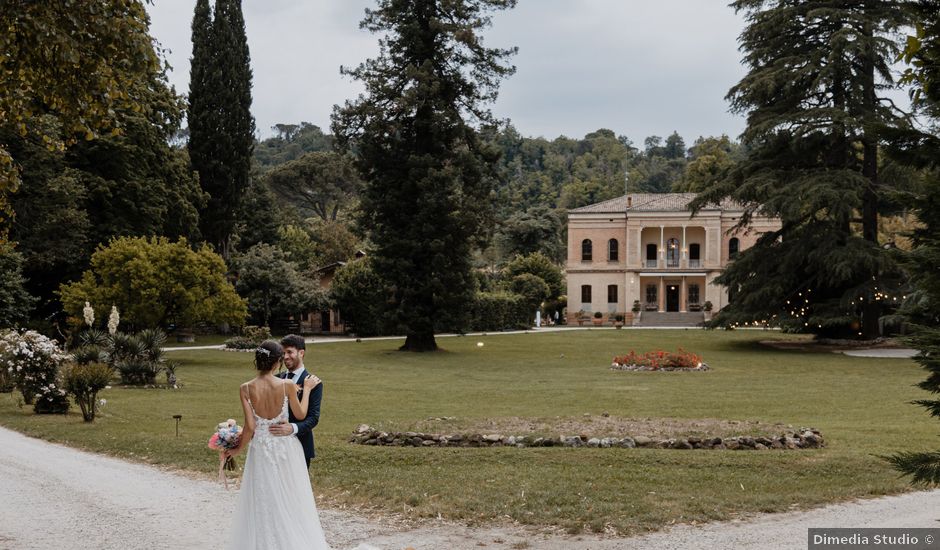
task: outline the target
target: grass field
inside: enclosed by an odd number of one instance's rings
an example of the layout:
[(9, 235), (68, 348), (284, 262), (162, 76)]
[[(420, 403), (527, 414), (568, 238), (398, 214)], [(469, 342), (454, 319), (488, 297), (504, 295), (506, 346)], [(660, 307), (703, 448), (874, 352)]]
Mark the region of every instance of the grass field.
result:
[[(444, 351), (425, 355), (396, 352), (397, 341), (321, 344), (308, 347), (307, 365), (325, 381), (321, 424), (316, 430), (317, 457), (310, 472), (318, 497), (328, 502), (372, 506), (378, 510), (411, 516), (446, 517), (473, 523), (512, 519), (526, 524), (559, 526), (573, 533), (583, 530), (636, 533), (679, 522), (719, 520), (750, 512), (777, 511), (852, 498), (900, 492), (910, 487), (876, 455), (938, 447), (937, 423), (909, 401), (926, 395), (912, 385), (925, 376), (911, 360), (853, 358), (837, 354), (771, 350), (757, 344), (760, 339), (786, 337), (777, 333), (759, 332), (592, 330), (439, 339)], [(32, 435), (126, 458), (209, 473), (218, 462), (204, 444), (217, 422), (240, 414), (237, 386), (253, 375), (250, 355), (217, 351), (174, 351), (170, 357), (183, 362), (177, 373), (184, 386), (179, 390), (108, 389), (101, 395), (108, 401), (101, 418), (92, 425), (82, 424), (80, 415), (36, 417), (9, 394), (0, 395), (0, 424)], [(359, 422), (385, 428), (412, 426), (431, 417), (449, 416), (468, 422), (507, 417), (572, 419), (607, 412), (613, 417), (746, 420), (817, 427), (829, 445), (823, 450), (777, 451), (699, 451), (636, 449), (493, 448), (481, 449), (365, 447), (345, 442)], [(608, 370), (613, 354), (681, 347), (702, 354), (713, 370), (706, 373), (633, 373)], [(173, 414), (183, 414), (180, 438), (175, 437)]]

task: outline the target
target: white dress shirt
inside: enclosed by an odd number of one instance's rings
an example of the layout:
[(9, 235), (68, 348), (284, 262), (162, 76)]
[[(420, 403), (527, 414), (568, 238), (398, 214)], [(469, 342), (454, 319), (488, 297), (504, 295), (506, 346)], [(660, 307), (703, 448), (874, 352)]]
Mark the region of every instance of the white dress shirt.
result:
[[(286, 379), (290, 379), (296, 384), (300, 377), (305, 371), (304, 367), (302, 365), (292, 371), (288, 371)], [(298, 427), (296, 423), (291, 423), (293, 430), (293, 435), (296, 435), (298, 432)]]

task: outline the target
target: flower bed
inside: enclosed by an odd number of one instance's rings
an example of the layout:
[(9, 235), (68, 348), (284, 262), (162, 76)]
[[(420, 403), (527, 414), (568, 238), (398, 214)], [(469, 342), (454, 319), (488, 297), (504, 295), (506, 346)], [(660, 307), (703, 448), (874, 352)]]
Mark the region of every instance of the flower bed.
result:
[(641, 371), (704, 371), (709, 369), (708, 365), (703, 362), (701, 356), (679, 348), (677, 352), (673, 353), (660, 350), (652, 351), (640, 354), (632, 350), (628, 354), (614, 357), (610, 368), (616, 370)]

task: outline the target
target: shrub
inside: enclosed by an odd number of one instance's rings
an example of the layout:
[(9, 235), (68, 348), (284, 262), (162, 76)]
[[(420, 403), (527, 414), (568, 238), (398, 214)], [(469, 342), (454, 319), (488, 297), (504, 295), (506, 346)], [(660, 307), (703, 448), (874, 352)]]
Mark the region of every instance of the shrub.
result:
[(641, 311), (641, 305), (639, 300), (634, 300), (632, 307), (632, 309), (633, 313), (637, 313)]
[(65, 413), (69, 409), (65, 391), (61, 387), (58, 378), (59, 367), (69, 358), (54, 341), (34, 331), (28, 331), (21, 333), (14, 331), (8, 331), (0, 335), (0, 368), (5, 369), (8, 376), (12, 376), (14, 384), (20, 391), (26, 404), (33, 404), (35, 413)]
[(273, 338), (269, 328), (265, 326), (254, 326), (250, 325), (242, 328), (242, 335), (227, 339), (224, 346), (228, 349), (243, 350), (253, 349), (259, 346), (265, 340)]
[(265, 326), (260, 326), (248, 325), (243, 328), (242, 335), (246, 338), (259, 344), (265, 340), (272, 339), (272, 335), (269, 327)]
[(63, 384), (66, 391), (72, 395), (82, 411), (82, 415), (85, 422), (93, 422), (99, 405), (97, 394), (109, 384), (112, 373), (111, 368), (106, 364), (94, 362), (85, 364), (75, 363), (66, 366), (63, 370)]
[(623, 322), (624, 320), (624, 315), (619, 313), (615, 315), (615, 321), (619, 322)]
[(225, 342), (225, 348), (237, 350), (249, 350), (258, 347), (258, 343), (243, 336), (238, 336), (227, 339)]
[(516, 294), (505, 292), (479, 292), (475, 297), (471, 319), (471, 329), (478, 331), (529, 328), (532, 316), (525, 297)]
[(713, 308), (713, 304), (709, 301), (705, 301), (703, 305), (703, 310), (707, 312), (711, 312)]
[(595, 319), (599, 319), (603, 318), (603, 313), (599, 311), (596, 311), (593, 316)]

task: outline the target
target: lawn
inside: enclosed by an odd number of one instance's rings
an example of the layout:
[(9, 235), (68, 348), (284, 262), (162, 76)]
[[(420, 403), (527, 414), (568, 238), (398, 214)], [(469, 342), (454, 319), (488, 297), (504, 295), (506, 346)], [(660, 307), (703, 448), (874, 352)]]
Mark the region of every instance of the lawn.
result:
[[(395, 351), (398, 341), (349, 342), (309, 346), (307, 365), (325, 381), (321, 424), (316, 430), (317, 457), (310, 472), (319, 499), (335, 504), (351, 504), (414, 517), (447, 517), (472, 523), (510, 520), (577, 531), (638, 533), (673, 523), (725, 519), (746, 513), (785, 510), (852, 498), (895, 493), (910, 487), (877, 456), (903, 449), (916, 450), (938, 447), (937, 423), (909, 401), (926, 395), (912, 385), (925, 376), (911, 360), (850, 358), (839, 354), (772, 350), (758, 345), (757, 340), (785, 336), (761, 331), (709, 331), (594, 330), (536, 334), (477, 336), (440, 339), (444, 352), (414, 355)], [(180, 361), (181, 390), (109, 389), (102, 417), (92, 425), (83, 424), (77, 411), (66, 417), (37, 417), (8, 394), (0, 395), (0, 424), (39, 437), (113, 455), (207, 473), (218, 463), (204, 444), (217, 421), (240, 414), (237, 385), (254, 375), (249, 354), (214, 351), (173, 351), (171, 357)], [(603, 414), (624, 418), (716, 419), (790, 424), (820, 428), (829, 447), (819, 450), (771, 451), (727, 451), (635, 449), (498, 448), (481, 449), (371, 447), (348, 444), (346, 439), (358, 424), (403, 429), (433, 417), (452, 417), (469, 422), (510, 417), (579, 419)], [(681, 347), (701, 354), (713, 370), (705, 373), (634, 373), (608, 370), (613, 354)], [(174, 436), (174, 413), (183, 415), (180, 438)]]

